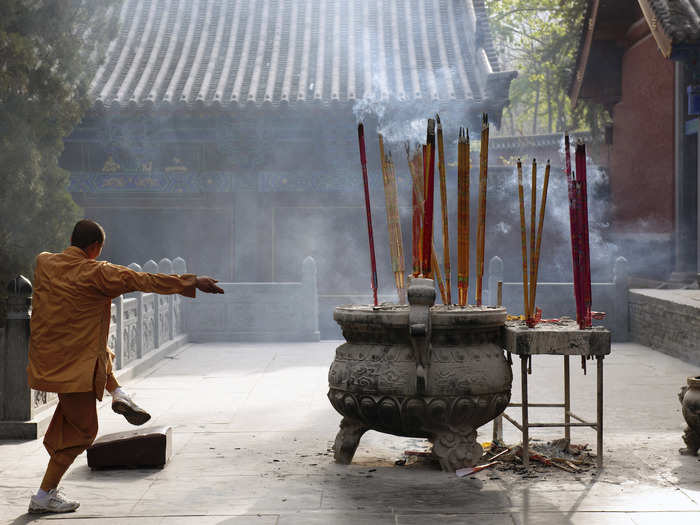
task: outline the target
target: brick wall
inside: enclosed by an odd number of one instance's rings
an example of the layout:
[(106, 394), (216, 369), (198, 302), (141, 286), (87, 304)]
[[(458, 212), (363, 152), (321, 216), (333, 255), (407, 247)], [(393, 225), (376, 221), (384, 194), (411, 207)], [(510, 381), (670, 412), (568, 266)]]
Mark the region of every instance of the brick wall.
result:
[[(645, 345), (693, 364), (700, 365), (700, 301), (690, 299), (679, 291), (663, 290), (650, 290), (632, 289), (629, 294), (629, 306), (630, 336), (633, 341)], [(697, 305), (692, 304), (697, 301)]]

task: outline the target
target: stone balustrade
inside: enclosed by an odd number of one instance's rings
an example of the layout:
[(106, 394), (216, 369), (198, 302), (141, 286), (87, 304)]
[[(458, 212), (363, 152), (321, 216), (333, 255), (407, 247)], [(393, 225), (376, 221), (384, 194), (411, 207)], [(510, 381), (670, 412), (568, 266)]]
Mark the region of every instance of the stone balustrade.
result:
[[(46, 410), (57, 403), (56, 394), (30, 390), (27, 384), (26, 370), (28, 356), (32, 287), (31, 282), (22, 275), (9, 283), (6, 327), (0, 337), (0, 438), (35, 438), (43, 434), (48, 424), (50, 412)], [(151, 293), (133, 292), (117, 298), (111, 304), (111, 320), (108, 338), (108, 345), (116, 355), (114, 367), (119, 378), (128, 372), (132, 374), (150, 365), (163, 354), (173, 350), (187, 341), (187, 336), (183, 332), (183, 297), (179, 295), (159, 295)], [(150, 260), (142, 266), (135, 263), (129, 265), (133, 270), (157, 273), (187, 273), (186, 262), (179, 257), (171, 261), (165, 257), (158, 263)]]

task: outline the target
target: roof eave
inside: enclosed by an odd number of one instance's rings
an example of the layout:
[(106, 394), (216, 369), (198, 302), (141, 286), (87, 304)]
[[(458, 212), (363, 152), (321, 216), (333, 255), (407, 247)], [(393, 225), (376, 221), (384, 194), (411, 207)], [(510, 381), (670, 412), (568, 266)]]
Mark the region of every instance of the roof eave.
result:
[(571, 101), (572, 107), (576, 106), (579, 98), (587, 66), (595, 28), (595, 24), (598, 14), (600, 0), (590, 0), (588, 4), (585, 20), (587, 27), (585, 31), (582, 35), (582, 41), (579, 47), (575, 72), (570, 84), (569, 95)]

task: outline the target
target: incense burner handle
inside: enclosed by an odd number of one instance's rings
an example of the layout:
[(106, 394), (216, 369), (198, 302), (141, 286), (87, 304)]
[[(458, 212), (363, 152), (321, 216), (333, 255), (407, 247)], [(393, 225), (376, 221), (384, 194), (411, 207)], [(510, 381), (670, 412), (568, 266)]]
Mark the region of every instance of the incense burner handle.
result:
[(409, 305), (409, 334), (416, 358), (416, 393), (423, 394), (427, 389), (428, 372), (431, 356), (431, 324), (430, 307), (434, 305), (436, 294), (433, 280), (422, 278), (410, 278), (407, 294)]

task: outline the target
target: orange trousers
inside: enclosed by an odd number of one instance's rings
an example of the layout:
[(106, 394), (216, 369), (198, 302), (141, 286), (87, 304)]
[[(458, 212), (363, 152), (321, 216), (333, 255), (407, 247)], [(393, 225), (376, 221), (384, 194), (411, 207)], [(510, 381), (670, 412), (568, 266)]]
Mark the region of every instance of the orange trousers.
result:
[[(61, 479), (76, 457), (86, 450), (93, 442), (97, 434), (98, 426), (96, 399), (96, 395), (94, 391), (88, 392), (64, 393), (58, 394), (59, 401), (43, 441), (45, 447), (50, 455), (50, 460), (40, 487), (45, 491), (57, 487)], [(112, 374), (108, 374), (106, 389), (110, 392), (119, 386)]]

